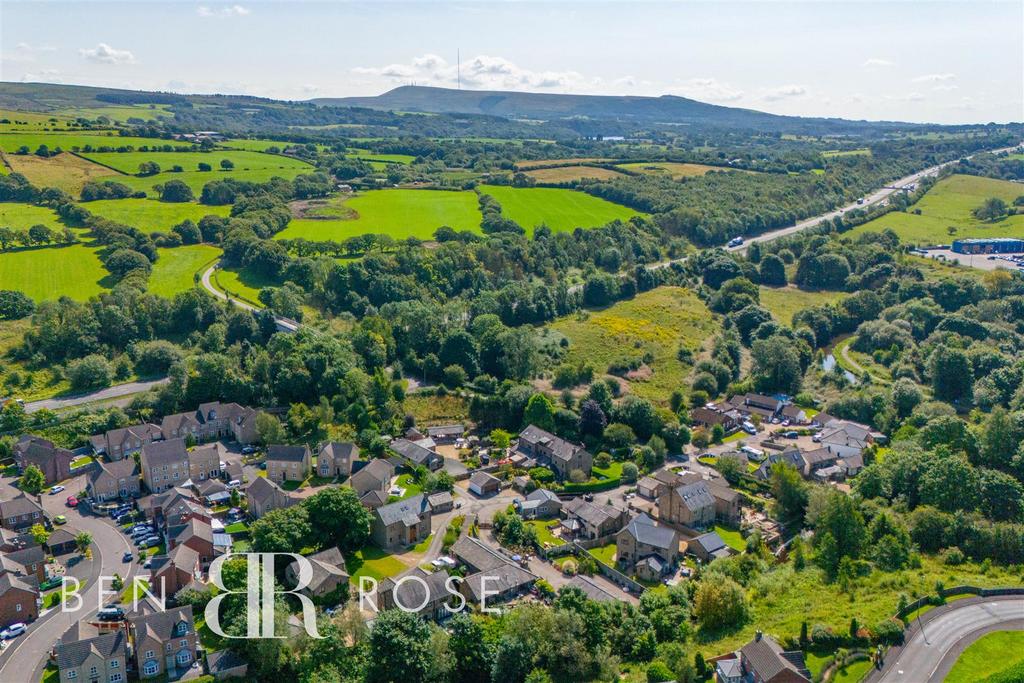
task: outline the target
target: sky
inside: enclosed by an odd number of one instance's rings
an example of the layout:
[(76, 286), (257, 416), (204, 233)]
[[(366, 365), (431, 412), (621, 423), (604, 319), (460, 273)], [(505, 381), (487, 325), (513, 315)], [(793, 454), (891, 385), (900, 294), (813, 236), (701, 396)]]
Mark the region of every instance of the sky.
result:
[(712, 103), (792, 115), (946, 123), (1024, 121), (1024, 0), (944, 2), (909, 1), (880, 3), (809, 0), (802, 2), (518, 2), (507, 0), (480, 2), (307, 2), (299, 0), (228, 3), (142, 0), (111, 2), (60, 2), (3, 0), (0, 4), (0, 80), (62, 83), (177, 92), (246, 94), (292, 100), (377, 94), (404, 83), (457, 88), (461, 61), (461, 87), (577, 94), (678, 95)]

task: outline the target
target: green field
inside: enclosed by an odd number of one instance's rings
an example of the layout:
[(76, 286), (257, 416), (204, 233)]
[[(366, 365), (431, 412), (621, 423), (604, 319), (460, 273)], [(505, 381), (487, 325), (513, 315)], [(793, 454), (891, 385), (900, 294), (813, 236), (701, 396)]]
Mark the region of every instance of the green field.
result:
[(80, 244), (63, 247), (47, 247), (0, 253), (0, 289), (19, 290), (38, 301), (66, 296), (78, 300), (84, 300), (105, 290), (102, 281), (110, 275), (103, 267), (97, 255), (97, 250)]
[(731, 171), (736, 170), (728, 167), (714, 166), (692, 163), (660, 162), (638, 162), (634, 163), (619, 164), (619, 167), (637, 173), (641, 173), (649, 175), (667, 175), (674, 178), (701, 176), (711, 171)]
[(216, 288), (234, 297), (243, 299), (254, 305), (261, 305), (258, 298), (259, 290), (265, 287), (279, 286), (281, 283), (261, 277), (248, 269), (237, 270), (223, 269), (217, 269), (213, 277), (213, 283)]
[(233, 149), (259, 152), (263, 152), (272, 147), (277, 147), (281, 149), (288, 147), (291, 143), (284, 141), (257, 139), (233, 139), (219, 142), (217, 146)]
[(75, 197), (79, 196), (82, 187), (87, 181), (94, 180), (99, 181), (123, 177), (117, 172), (70, 153), (64, 153), (51, 157), (45, 158), (34, 155), (7, 155), (6, 159), (14, 171), (23, 175), (38, 188), (55, 187), (64, 191)]
[(529, 235), (535, 226), (545, 224), (555, 232), (571, 231), (578, 227), (586, 228), (602, 226), (616, 219), (625, 221), (641, 212), (574, 190), (551, 188), (515, 188), (503, 186), (481, 186), (481, 191), (491, 195), (501, 204), (504, 215), (524, 227)]
[[(855, 228), (847, 234), (856, 235), (866, 232), (877, 232), (890, 228), (905, 242), (924, 245), (937, 244), (949, 244), (953, 239), (988, 237), (1024, 237), (1024, 215), (1015, 215), (993, 222), (978, 221), (970, 213), (990, 197), (999, 197), (1011, 205), (1015, 198), (1024, 194), (1024, 186), (1012, 182), (973, 176), (955, 175), (940, 181), (906, 212), (892, 212)], [(952, 227), (957, 229), (952, 235), (948, 229)], [(914, 210), (921, 210), (921, 215), (914, 214)]]
[(303, 238), (316, 241), (332, 240), (340, 241), (358, 234), (387, 234), (396, 239), (411, 237), (427, 240), (432, 239), (437, 228), (446, 225), (460, 231), (465, 230), (480, 232), (481, 217), (476, 193), (457, 191), (389, 189), (367, 191), (344, 201), (336, 199), (317, 209), (317, 214), (335, 216), (346, 214), (356, 216), (348, 219), (336, 218), (321, 220), (305, 218), (293, 220), (286, 229), (276, 235), (278, 239)]
[(230, 206), (208, 206), (195, 203), (173, 203), (161, 202), (154, 199), (121, 199), (117, 200), (101, 200), (84, 203), (84, 207), (94, 214), (137, 228), (145, 233), (168, 232), (175, 225), (187, 219), (197, 222), (207, 215), (228, 216), (230, 211)]
[(102, 116), (114, 122), (125, 123), (131, 118), (152, 121), (162, 118), (173, 118), (173, 113), (168, 111), (169, 105), (163, 104), (140, 104), (136, 105), (126, 105), (103, 107), (75, 108), (59, 110), (58, 114), (73, 118), (85, 118), (94, 120)]
[(192, 152), (154, 152), (98, 153), (82, 154), (87, 159), (129, 175), (138, 173), (140, 164), (153, 161), (159, 165), (165, 182), (174, 175), (171, 171), (173, 166), (179, 165), (186, 171), (199, 171), (198, 163), (207, 163), (219, 172), (223, 159), (233, 162), (235, 171), (274, 169), (280, 170), (293, 169), (313, 170), (312, 166), (298, 159), (275, 154), (268, 154), (252, 151), (232, 151)]
[(25, 131), (43, 130), (45, 128), (56, 128), (63, 131), (72, 122), (70, 118), (53, 113), (46, 113), (0, 109), (0, 119), (9, 121), (9, 123), (0, 123), (0, 131), (20, 130)]
[(7, 227), (17, 230), (25, 230), (34, 225), (42, 224), (53, 229), (58, 229), (62, 230), (64, 226), (60, 223), (57, 215), (52, 209), (27, 204), (2, 202), (0, 206), (0, 227)]
[(270, 168), (263, 169), (223, 171), (219, 169), (210, 172), (186, 171), (179, 173), (165, 173), (144, 177), (119, 175), (112, 179), (133, 189), (146, 192), (151, 196), (157, 196), (156, 186), (161, 185), (169, 180), (179, 180), (189, 186), (197, 197), (207, 183), (217, 180), (231, 179), (256, 183), (264, 183), (275, 177), (290, 180), (299, 175), (314, 171), (312, 167), (305, 166), (284, 169)]
[(592, 311), (581, 316), (569, 316), (555, 321), (541, 331), (542, 340), (557, 343), (564, 336), (569, 342), (565, 362), (573, 364), (581, 361), (592, 364), (597, 376), (601, 376), (613, 362), (639, 358), (649, 351), (653, 357), (652, 363), (621, 380), (628, 385), (627, 391), (660, 404), (666, 403), (672, 391), (683, 386), (692, 366), (677, 359), (677, 350), (683, 346), (696, 354), (706, 339), (712, 336), (718, 327), (705, 305), (691, 290), (677, 287), (660, 287), (600, 311)]
[(173, 248), (162, 248), (158, 250), (158, 260), (153, 266), (148, 289), (151, 293), (171, 298), (178, 293), (192, 288), (195, 284), (194, 276), (204, 266), (208, 265), (221, 254), (221, 250), (211, 245), (189, 245)]
[(85, 145), (118, 147), (127, 146), (139, 147), (144, 145), (169, 144), (177, 146), (186, 144), (170, 140), (138, 137), (120, 136), (113, 132), (92, 131), (88, 133), (76, 132), (0, 132), (0, 148), (5, 152), (14, 152), (24, 145), (29, 147), (30, 153), (34, 153), (39, 146), (45, 144), (52, 150), (59, 147), (68, 152), (75, 147), (84, 147)]
[(784, 287), (772, 287), (760, 286), (760, 302), (763, 307), (770, 311), (779, 323), (788, 326), (792, 324), (793, 315), (803, 309), (836, 302), (844, 296), (844, 292), (803, 290), (791, 285)]
[(1024, 631), (996, 631), (983, 636), (973, 643), (961, 654), (953, 668), (945, 679), (946, 683), (975, 683), (1024, 661)]

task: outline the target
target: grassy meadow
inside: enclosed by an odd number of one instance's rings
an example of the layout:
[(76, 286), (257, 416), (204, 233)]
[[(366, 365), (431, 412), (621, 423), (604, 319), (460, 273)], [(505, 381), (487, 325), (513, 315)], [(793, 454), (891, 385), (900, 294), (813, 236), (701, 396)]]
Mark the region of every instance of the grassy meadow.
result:
[(652, 175), (667, 175), (674, 179), (689, 177), (701, 176), (711, 171), (730, 171), (734, 170), (727, 167), (722, 167), (691, 163), (661, 162), (639, 162), (635, 163), (619, 164), (621, 168), (637, 173)]
[(660, 287), (602, 310), (584, 312), (557, 320), (544, 328), (540, 334), (556, 342), (563, 336), (569, 343), (565, 362), (574, 364), (582, 361), (593, 365), (597, 376), (603, 376), (611, 363), (631, 359), (638, 359), (648, 352), (654, 357), (648, 368), (643, 367), (630, 378), (621, 379), (628, 386), (627, 391), (663, 405), (673, 391), (683, 386), (692, 366), (677, 359), (677, 352), (681, 346), (697, 353), (706, 339), (714, 334), (719, 327), (701, 300), (691, 290), (677, 287)]
[(127, 123), (129, 119), (139, 119), (147, 121), (153, 121), (162, 118), (173, 118), (173, 112), (169, 112), (169, 104), (139, 104), (135, 105), (125, 105), (75, 108), (59, 110), (58, 114), (73, 118), (84, 118), (95, 120), (101, 117), (105, 117), (111, 121), (119, 123)]
[(120, 175), (112, 179), (133, 189), (146, 192), (151, 196), (157, 196), (156, 187), (170, 180), (179, 180), (189, 186), (197, 197), (207, 183), (217, 180), (231, 179), (256, 183), (264, 183), (275, 177), (290, 180), (299, 175), (313, 171), (312, 167), (304, 166), (283, 169), (273, 168), (242, 170), (237, 168), (231, 171), (224, 171), (216, 167), (212, 172), (186, 171), (178, 173), (163, 173), (145, 177)]
[(587, 178), (592, 179), (604, 180), (622, 177), (621, 173), (602, 167), (581, 166), (577, 165), (533, 170), (525, 174), (540, 183), (559, 183), (577, 181)]
[(0, 227), (7, 227), (17, 230), (26, 230), (34, 225), (41, 224), (53, 229), (62, 230), (64, 226), (59, 221), (58, 215), (51, 209), (28, 204), (12, 202), (1, 202), (0, 207)]
[(549, 159), (520, 161), (515, 164), (516, 170), (527, 170), (543, 166), (556, 165), (565, 165), (578, 164), (587, 162), (591, 163), (596, 162), (609, 162), (610, 160), (602, 158), (564, 158), (560, 159)]
[[(1011, 216), (992, 222), (979, 221), (970, 213), (990, 197), (999, 197), (1010, 205), (1015, 198), (1024, 194), (1024, 187), (1012, 182), (966, 175), (954, 175), (940, 181), (906, 212), (892, 212), (855, 228), (847, 234), (856, 235), (867, 232), (879, 232), (888, 228), (897, 233), (903, 241), (922, 245), (949, 244), (953, 239), (991, 237), (1024, 237), (1024, 215)], [(956, 228), (951, 235), (950, 228)]]
[(7, 155), (7, 160), (13, 171), (22, 174), (36, 187), (56, 187), (77, 198), (84, 184), (89, 181), (118, 180), (121, 176), (117, 172), (70, 153), (64, 153), (52, 157), (44, 158), (33, 155)]
[(154, 199), (118, 199), (116, 200), (100, 200), (83, 203), (84, 207), (94, 214), (137, 228), (145, 233), (168, 232), (175, 225), (187, 219), (197, 222), (206, 215), (229, 216), (230, 206), (208, 206), (195, 203), (177, 203), (161, 202)]
[(20, 290), (36, 301), (51, 300), (64, 296), (83, 301), (106, 289), (102, 281), (110, 276), (97, 257), (97, 249), (80, 244), (61, 247), (44, 247), (12, 251), (0, 253), (0, 289)]
[(617, 219), (625, 221), (641, 212), (575, 190), (552, 188), (516, 188), (504, 186), (482, 186), (480, 190), (492, 196), (501, 204), (503, 215), (520, 224), (531, 235), (536, 225), (545, 224), (555, 232), (572, 231), (578, 227), (583, 228), (599, 227)]
[(213, 283), (216, 288), (236, 298), (240, 298), (254, 305), (261, 306), (258, 297), (260, 289), (267, 287), (278, 286), (282, 283), (260, 276), (246, 267), (240, 270), (222, 269), (216, 269), (213, 278)]
[(789, 285), (785, 287), (774, 287), (760, 286), (760, 302), (762, 306), (772, 313), (778, 322), (785, 325), (791, 325), (794, 314), (803, 309), (836, 302), (844, 297), (845, 293), (836, 291), (803, 290), (793, 285)]
[(333, 199), (315, 209), (312, 214), (330, 217), (325, 219), (295, 219), (286, 228), (275, 236), (280, 239), (303, 238), (316, 241), (331, 240), (340, 241), (358, 234), (387, 234), (398, 240), (411, 237), (427, 240), (432, 239), (437, 228), (446, 225), (460, 231), (480, 232), (481, 217), (476, 193), (460, 191), (390, 189), (366, 191), (345, 200)]
[(195, 284), (195, 274), (220, 256), (222, 250), (210, 245), (200, 244), (158, 249), (158, 260), (153, 265), (148, 288), (151, 293), (170, 298), (179, 293), (192, 288)]
[(199, 171), (198, 164), (205, 163), (219, 171), (221, 162), (227, 160), (234, 164), (234, 170), (239, 171), (271, 169), (283, 170), (294, 169), (312, 170), (312, 166), (301, 160), (280, 155), (240, 150), (217, 150), (210, 152), (115, 152), (82, 154), (87, 159), (129, 175), (138, 173), (140, 164), (153, 161), (159, 165), (165, 183), (173, 174), (171, 170), (173, 166), (178, 165), (186, 171)]
[(138, 147), (143, 145), (166, 144), (183, 145), (179, 142), (141, 137), (120, 136), (114, 131), (98, 131), (80, 132), (76, 131), (58, 132), (36, 132), (0, 132), (0, 147), (4, 152), (13, 153), (23, 146), (29, 146), (30, 153), (34, 153), (39, 146), (45, 144), (52, 150), (58, 147), (66, 151), (90, 145), (94, 147), (105, 146), (113, 147), (126, 146)]

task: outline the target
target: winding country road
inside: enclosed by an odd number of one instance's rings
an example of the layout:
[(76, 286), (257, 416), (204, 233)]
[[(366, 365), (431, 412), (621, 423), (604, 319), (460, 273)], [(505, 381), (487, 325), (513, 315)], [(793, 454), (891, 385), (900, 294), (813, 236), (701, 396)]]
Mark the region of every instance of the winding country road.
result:
[[(215, 271), (219, 266), (219, 262), (212, 265), (204, 271), (201, 277), (201, 284), (207, 291), (217, 298), (233, 303), (234, 305), (246, 310), (255, 311), (262, 310), (258, 307), (230, 295), (218, 289), (212, 284), (211, 279)], [(294, 320), (274, 315), (276, 325), (280, 331), (289, 332), (295, 332), (300, 328), (300, 323)]]
[(942, 681), (965, 648), (986, 633), (999, 630), (1024, 630), (1024, 596), (996, 596), (987, 598), (982, 597), (959, 600), (928, 612), (920, 620), (910, 623), (906, 644), (889, 652), (881, 672), (875, 672), (865, 680), (871, 683), (928, 683)]
[(25, 404), (25, 413), (32, 413), (42, 409), (56, 410), (106, 400), (132, 396), (168, 382), (167, 377), (154, 380), (131, 382), (113, 386), (90, 393), (62, 398), (52, 398), (29, 402)]

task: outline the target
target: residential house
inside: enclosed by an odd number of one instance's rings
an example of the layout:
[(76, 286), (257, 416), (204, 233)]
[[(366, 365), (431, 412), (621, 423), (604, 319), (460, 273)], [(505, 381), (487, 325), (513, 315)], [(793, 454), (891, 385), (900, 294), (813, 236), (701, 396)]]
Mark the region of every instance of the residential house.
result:
[(265, 463), (268, 479), (278, 484), (288, 481), (303, 482), (311, 475), (311, 454), (309, 448), (303, 445), (272, 445), (268, 447)]
[(137, 497), (141, 495), (140, 467), (132, 456), (118, 461), (108, 462), (97, 460), (94, 466), (89, 471), (86, 485), (89, 496), (95, 500), (104, 501), (119, 498)]
[[(439, 621), (452, 613), (445, 608), (452, 596), (446, 585), (450, 575), (442, 571), (428, 573), (417, 566), (410, 573), (405, 575), (400, 583), (390, 577), (385, 578), (379, 585), (377, 591), (377, 607), (381, 612), (401, 607), (408, 611), (415, 611), (419, 616)], [(452, 600), (453, 604), (457, 604), (458, 600)]]
[(77, 539), (78, 531), (67, 526), (63, 526), (54, 530), (47, 539), (46, 546), (51, 554), (56, 557), (77, 551)]
[(637, 494), (641, 497), (650, 500), (655, 500), (658, 496), (663, 486), (661, 482), (653, 477), (649, 476), (643, 476), (637, 483)]
[(236, 679), (246, 679), (248, 663), (239, 655), (231, 650), (221, 650), (214, 652), (209, 652), (206, 656), (206, 672), (217, 680)]
[(353, 462), (357, 460), (359, 455), (359, 448), (355, 444), (347, 442), (337, 442), (331, 441), (319, 445), (317, 457), (316, 473), (318, 477), (343, 479), (350, 476)]
[(27, 579), (34, 579), (38, 584), (46, 580), (46, 553), (41, 545), (33, 545), (25, 548), (7, 553), (3, 556), (4, 561), (14, 563), (24, 570), (16, 573)]
[(104, 435), (93, 436), (90, 440), (95, 451), (99, 454), (106, 454), (111, 461), (118, 461), (141, 450), (144, 445), (163, 439), (163, 432), (159, 426), (146, 423), (107, 431)]
[(378, 546), (385, 549), (398, 549), (421, 542), (431, 534), (431, 511), (425, 496), (421, 493), (409, 498), (382, 506), (375, 510), (371, 526), (371, 536)]
[(687, 484), (699, 482), (705, 483), (714, 501), (715, 515), (716, 520), (732, 526), (738, 526), (741, 520), (741, 498), (739, 493), (731, 488), (726, 480), (720, 477), (711, 477), (706, 479), (699, 474), (692, 472), (688, 472), (678, 477), (679, 484)]
[(593, 456), (581, 445), (571, 443), (533, 425), (529, 425), (519, 434), (516, 449), (528, 457), (534, 459), (540, 464), (548, 466), (562, 479), (567, 479), (572, 471), (579, 470), (588, 478), (591, 474), (593, 463)]
[(742, 396), (735, 396), (729, 399), (728, 403), (743, 416), (750, 416), (757, 415), (763, 420), (768, 421), (777, 417), (783, 406), (783, 402), (777, 399), (767, 396), (749, 393)]
[(256, 439), (255, 418), (257, 411), (234, 403), (211, 402), (202, 404), (194, 411), (165, 416), (161, 424), (161, 430), (165, 438), (185, 438), (190, 436), (200, 443), (221, 438), (232, 438), (240, 443), (251, 443)]
[(451, 493), (447, 491), (440, 491), (427, 496), (428, 503), (433, 514), (439, 514), (451, 511), (454, 507), (454, 499)]
[(699, 407), (691, 410), (690, 415), (691, 425), (698, 427), (704, 427), (709, 430), (714, 428), (716, 425), (720, 425), (726, 433), (731, 432), (738, 428), (740, 422), (738, 413), (734, 410), (722, 410), (718, 408)]
[(835, 417), (824, 412), (819, 412), (809, 419), (812, 426), (821, 428), (833, 421), (838, 420)]
[(38, 615), (37, 598), (39, 594), (38, 586), (33, 577), (20, 576), (13, 572), (7, 571), (0, 573), (0, 628), (5, 628), (13, 623), (34, 621)]
[(359, 499), (361, 504), (369, 510), (374, 510), (387, 504), (390, 497), (388, 493), (378, 490), (370, 490)]
[(801, 473), (806, 477), (812, 476), (815, 472), (824, 468), (832, 467), (836, 462), (839, 456), (830, 446), (822, 446), (816, 449), (802, 452), (801, 454), (803, 467), (800, 468)]
[(192, 518), (182, 524), (168, 528), (166, 540), (167, 544), (167, 550), (171, 551), (180, 546), (188, 546), (199, 555), (201, 567), (206, 568), (218, 554), (214, 546), (214, 537), (212, 526), (208, 521)]
[(230, 499), (231, 492), (223, 481), (216, 479), (209, 479), (194, 484), (193, 489), (198, 497), (207, 505), (214, 506), (227, 504)]
[(43, 510), (40, 504), (33, 498), (23, 492), (12, 499), (0, 502), (0, 526), (6, 529), (17, 531), (26, 530), (35, 524), (42, 523), (44, 518)]
[[(312, 575), (307, 584), (300, 592), (312, 598), (321, 598), (338, 590), (347, 588), (349, 579), (344, 558), (338, 548), (332, 547), (306, 557), (312, 569)], [(300, 570), (298, 561), (293, 561), (286, 569), (286, 577), (291, 587), (298, 586)]]
[(440, 469), (443, 465), (443, 457), (434, 451), (418, 443), (403, 438), (393, 440), (389, 445), (389, 449), (400, 457), (411, 469), (422, 465), (432, 471)]
[(715, 661), (716, 679), (721, 683), (810, 683), (811, 677), (802, 650), (786, 651), (773, 639), (757, 631), (753, 640), (731, 656), (718, 657)]
[[(643, 579), (658, 581), (667, 570), (675, 565), (679, 555), (679, 539), (676, 531), (668, 527), (656, 525), (650, 517), (642, 513), (637, 515), (622, 529), (616, 535), (616, 558), (624, 567), (634, 569)], [(653, 557), (656, 562), (644, 562)]]
[(453, 443), (464, 435), (465, 429), (463, 425), (459, 424), (450, 424), (448, 425), (441, 425), (427, 428), (427, 436), (432, 439), (437, 443)]
[(562, 503), (558, 496), (548, 489), (536, 489), (524, 498), (515, 500), (513, 504), (520, 515), (525, 519), (546, 519), (558, 516), (562, 508)]
[(127, 637), (124, 631), (117, 630), (82, 640), (62, 641), (57, 643), (55, 648), (56, 662), (61, 683), (78, 681), (82, 683), (126, 683), (128, 679), (127, 668)]
[(127, 618), (131, 636), (136, 673), (143, 680), (160, 676), (166, 673), (173, 679), (190, 670), (196, 657), (197, 637), (191, 604), (141, 616)]
[(215, 479), (221, 477), (221, 468), (220, 463), (224, 461), (227, 451), (221, 442), (214, 442), (198, 446), (188, 451), (189, 475), (193, 482), (200, 482), (209, 479)]
[(794, 404), (787, 404), (780, 410), (780, 417), (784, 420), (788, 420), (791, 424), (798, 425), (803, 425), (808, 423), (807, 415), (805, 410)]
[(248, 506), (248, 513), (251, 518), (258, 519), (274, 509), (286, 508), (297, 503), (298, 499), (291, 496), (276, 484), (265, 477), (257, 477), (247, 488), (245, 494)]
[(190, 478), (189, 461), (184, 441), (181, 437), (167, 440), (149, 443), (142, 446), (140, 461), (143, 480), (148, 489), (154, 493), (160, 493), (170, 488), (183, 485)]
[(70, 475), (71, 463), (75, 457), (70, 450), (56, 446), (50, 441), (37, 436), (25, 434), (13, 445), (13, 454), (17, 465), (22, 472), (30, 465), (34, 465), (42, 471), (47, 486), (68, 479)]
[(387, 459), (379, 458), (371, 461), (352, 475), (350, 479), (349, 484), (356, 492), (360, 498), (372, 491), (386, 492), (390, 487), (390, 483), (395, 473), (395, 468)]
[(864, 467), (864, 461), (862, 453), (845, 457), (838, 460), (836, 464), (841, 470), (843, 478), (847, 478), (857, 475)]
[(612, 505), (599, 505), (586, 501), (581, 498), (577, 498), (563, 504), (561, 513), (566, 517), (562, 521), (561, 526), (568, 535), (590, 540), (608, 537), (619, 531), (626, 523), (628, 519), (628, 512)]
[(777, 463), (783, 463), (789, 465), (803, 473), (804, 463), (801, 452), (796, 446), (788, 446), (783, 451), (767, 452), (765, 460), (761, 462), (758, 468), (753, 474), (754, 477), (765, 482), (770, 478), (772, 467)]
[(151, 591), (157, 598), (168, 600), (180, 591), (202, 577), (200, 556), (196, 551), (187, 545), (180, 545), (165, 555), (156, 556), (152, 558), (150, 581)]
[(715, 559), (724, 557), (728, 557), (734, 554), (732, 549), (728, 546), (717, 532), (712, 531), (699, 536), (687, 542), (687, 551), (703, 562), (707, 563)]
[(511, 562), (503, 562), (501, 565), (467, 576), (462, 583), (458, 584), (458, 588), (469, 604), (482, 608), (501, 602), (506, 602), (529, 591), (539, 577)]
[(501, 488), (501, 480), (486, 472), (478, 470), (470, 477), (468, 487), (471, 492), (481, 497), (497, 494)]
[(468, 536), (462, 536), (452, 545), (450, 552), (455, 559), (467, 569), (466, 574), (485, 572), (509, 561), (504, 556), (478, 539)]
[(618, 601), (617, 597), (600, 586), (592, 578), (582, 575), (576, 575), (565, 586), (576, 588), (582, 591), (588, 598), (597, 602), (609, 602)]
[(712, 525), (716, 517), (716, 509), (715, 500), (707, 483), (703, 480), (672, 487), (658, 498), (659, 520), (692, 528), (702, 528)]
[(176, 487), (159, 494), (152, 495), (140, 501), (140, 507), (148, 518), (159, 528), (167, 528), (181, 525), (193, 518), (197, 518), (211, 524), (212, 513), (192, 498), (192, 490)]
[(846, 420), (831, 419), (820, 432), (813, 437), (814, 441), (837, 448), (851, 449), (851, 451), (841, 451), (842, 456), (852, 454), (852, 448), (861, 451), (870, 445), (876, 443), (884, 443), (886, 439), (885, 435), (862, 424)]

